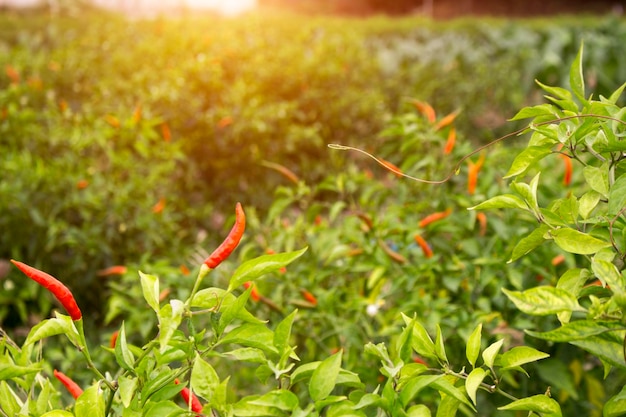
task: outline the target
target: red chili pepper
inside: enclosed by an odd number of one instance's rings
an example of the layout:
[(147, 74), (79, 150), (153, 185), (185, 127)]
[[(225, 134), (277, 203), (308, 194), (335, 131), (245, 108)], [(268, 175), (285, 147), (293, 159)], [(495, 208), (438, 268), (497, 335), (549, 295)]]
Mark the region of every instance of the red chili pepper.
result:
[(11, 262), (27, 276), (48, 290), (53, 295), (54, 295), (74, 321), (80, 320), (82, 318), (82, 314), (70, 290), (61, 282), (52, 276), (44, 272), (12, 259)]
[(558, 254), (560, 255), (556, 255), (551, 261), (552, 266), (556, 266), (566, 261), (564, 254)]
[(318, 302), (316, 297), (312, 293), (307, 290), (303, 289), (300, 289), (301, 293), (304, 299), (310, 303), (315, 306)]
[(225, 240), (220, 245), (203, 263), (212, 269), (216, 268), (219, 264), (229, 256), (238, 245), (242, 237), (245, 230), (245, 214), (240, 203), (236, 203), (236, 218), (235, 223)]
[(430, 246), (422, 236), (418, 234), (417, 233), (414, 237), (414, 238), (416, 242), (421, 248), (426, 258), (430, 258), (433, 256), (433, 252)]
[[(189, 406), (190, 404), (192, 412), (202, 412), (203, 407), (197, 396), (190, 391), (188, 387), (184, 387), (180, 393), (181, 396), (185, 402)], [(180, 383), (178, 379), (176, 379), (174, 383), (178, 385)]]
[(450, 154), (454, 148), (456, 140), (456, 128), (452, 127), (449, 132), (446, 144), (444, 150), (444, 154)]
[(436, 212), (429, 215), (425, 217), (419, 222), (419, 226), (423, 228), (424, 227), (434, 222), (444, 219), (449, 216), (452, 212), (452, 208), (449, 208), (444, 211), (440, 212)]
[(171, 140), (171, 131), (168, 124), (164, 122), (164, 123), (161, 124), (161, 133), (163, 138), (165, 142), (170, 142)]
[(113, 332), (110, 338), (110, 345), (109, 343), (110, 348), (115, 348), (116, 343), (119, 335), (119, 331), (117, 330)]
[(96, 275), (102, 277), (113, 275), (124, 275), (127, 271), (127, 267), (122, 265), (115, 265), (117, 266), (113, 266), (97, 271)]
[(61, 372), (55, 369), (53, 373), (56, 378), (63, 384), (74, 399), (77, 399), (83, 392), (82, 388), (75, 382), (70, 378)]
[(379, 158), (379, 159), (383, 166), (392, 172), (398, 177), (402, 177), (403, 173), (399, 167), (392, 163), (388, 161), (381, 158)]
[(253, 282), (249, 281), (245, 282), (244, 282), (243, 286), (247, 289), (251, 287), (252, 285), (252, 289), (250, 295), (253, 301), (258, 302), (261, 298), (261, 297), (256, 286)]

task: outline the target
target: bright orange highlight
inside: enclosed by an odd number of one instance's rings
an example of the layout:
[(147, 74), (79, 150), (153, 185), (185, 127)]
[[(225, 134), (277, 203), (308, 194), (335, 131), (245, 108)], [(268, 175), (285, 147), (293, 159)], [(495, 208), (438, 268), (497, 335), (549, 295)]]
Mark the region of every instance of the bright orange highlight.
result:
[(76, 184), (76, 188), (80, 190), (87, 188), (89, 185), (89, 181), (82, 179), (83, 180), (79, 180)]
[(313, 305), (317, 305), (318, 302), (316, 297), (310, 292), (306, 290), (302, 289), (303, 290), (300, 290), (302, 295), (304, 299)]
[(480, 236), (484, 236), (486, 234), (487, 228), (487, 217), (485, 213), (481, 212), (477, 213), (476, 218), (480, 226), (479, 232)]
[(103, 277), (107, 276), (116, 275), (122, 275), (126, 273), (127, 271), (127, 267), (122, 265), (115, 265), (117, 266), (113, 266), (97, 271), (97, 276)]
[(556, 255), (551, 261), (552, 266), (556, 266), (564, 262), (565, 260), (565, 256), (562, 254), (558, 254), (560, 255)]
[(20, 75), (18, 71), (14, 67), (10, 65), (6, 65), (5, 68), (5, 72), (8, 78), (11, 80), (12, 84), (18, 84), (20, 81)]
[(573, 169), (572, 162), (570, 157), (564, 154), (559, 154), (564, 164), (564, 171), (563, 184), (567, 186), (569, 186), (571, 182)]
[(439, 130), (451, 124), (455, 119), (459, 113), (459, 111), (455, 111), (451, 113), (442, 118), (435, 126), (435, 130)]
[(137, 104), (133, 112), (132, 119), (133, 124), (136, 124), (140, 122), (142, 115), (142, 108), (141, 104)]
[(436, 121), (436, 115), (435, 111), (431, 105), (425, 102), (420, 101), (416, 100), (412, 100), (414, 101), (411, 101), (412, 105), (422, 114), (427, 118), (428, 122), (432, 124)]
[(248, 281), (242, 284), (247, 289), (251, 287), (252, 285), (252, 289), (250, 295), (253, 301), (258, 302), (261, 298), (260, 294), (257, 289), (256, 285), (252, 282)]
[(486, 155), (482, 154), (478, 161), (474, 163), (470, 160), (468, 160), (468, 184), (467, 189), (469, 194), (472, 195), (475, 193), (476, 185), (477, 185), (478, 175), (482, 167), (485, 160), (485, 156)]
[(111, 126), (115, 128), (119, 128), (120, 127), (120, 123), (118, 119), (114, 115), (108, 114), (104, 116), (104, 120)]
[(161, 124), (161, 134), (164, 140), (164, 141), (168, 142), (171, 141), (171, 132), (169, 127), (167, 123), (165, 123), (165, 122)]
[(164, 198), (160, 198), (158, 202), (152, 207), (152, 212), (156, 214), (160, 214), (163, 210), (165, 207), (166, 203)]
[(228, 116), (226, 116), (219, 120), (217, 124), (218, 128), (224, 128), (231, 125), (233, 122), (234, 121), (232, 117)]

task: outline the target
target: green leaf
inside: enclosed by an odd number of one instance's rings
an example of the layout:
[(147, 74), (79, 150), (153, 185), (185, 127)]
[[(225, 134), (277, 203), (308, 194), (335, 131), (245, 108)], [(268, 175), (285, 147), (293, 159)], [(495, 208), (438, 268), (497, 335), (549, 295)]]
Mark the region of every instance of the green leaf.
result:
[(160, 310), (159, 301), (159, 281), (157, 277), (153, 275), (144, 274), (143, 272), (139, 271), (140, 278), (142, 289), (143, 295), (146, 301), (151, 308), (158, 314)]
[(429, 408), (426, 406), (422, 404), (418, 404), (411, 407), (407, 410), (407, 417), (430, 417), (432, 416)]
[(623, 369), (626, 368), (626, 363), (624, 357), (623, 345), (626, 332), (621, 331), (617, 332), (608, 332), (568, 342), (571, 344), (579, 347), (591, 353), (603, 361), (603, 363), (619, 367)]
[(41, 321), (32, 328), (29, 333), (24, 344), (29, 345), (45, 338), (60, 334), (66, 334), (72, 341), (71, 335), (76, 340), (77, 335), (78, 337), (77, 331), (69, 316), (59, 315), (57, 317)]
[(591, 189), (601, 194), (603, 197), (608, 198), (609, 196), (609, 191), (608, 168), (607, 163), (604, 163), (601, 167), (597, 167), (588, 165), (583, 169), (583, 175), (587, 183)]
[(579, 200), (579, 212), (580, 216), (584, 219), (588, 219), (591, 213), (596, 207), (603, 195), (595, 191), (591, 190), (581, 196)]
[(487, 373), (484, 369), (479, 367), (472, 370), (465, 381), (465, 385), (467, 393), (474, 405), (476, 405), (476, 397), (477, 391), (485, 377), (486, 377)]
[(261, 349), (265, 352), (269, 352), (273, 354), (278, 354), (273, 345), (274, 333), (265, 326), (261, 324), (245, 323), (240, 326), (235, 328), (222, 337), (216, 344), (220, 345), (232, 343), (239, 344), (245, 347), (249, 347)]
[(271, 391), (249, 402), (250, 404), (267, 407), (274, 407), (286, 412), (293, 411), (299, 404), (298, 397), (293, 393), (287, 390), (282, 389)]
[(342, 350), (322, 361), (312, 374), (309, 384), (309, 393), (313, 401), (317, 402), (323, 400), (328, 397), (334, 388), (336, 383), (337, 377), (341, 368)]
[(289, 347), (289, 340), (293, 323), (298, 310), (296, 309), (290, 314), (281, 321), (276, 327), (274, 331), (273, 344), (281, 355), (283, 351)]
[(529, 253), (545, 242), (545, 233), (549, 230), (549, 226), (545, 224), (541, 224), (541, 225), (519, 241), (514, 248), (510, 258), (506, 263), (511, 263), (515, 261)]
[(307, 251), (306, 247), (298, 251), (266, 255), (247, 261), (240, 265), (233, 274), (230, 279), (227, 291), (230, 292), (244, 283), (248, 281), (252, 281), (268, 273), (277, 271), (301, 256)]
[(537, 80), (534, 81), (545, 91), (553, 96), (554, 98), (564, 100), (570, 100), (573, 98), (571, 92), (566, 89), (559, 87), (554, 87), (548, 86), (544, 84)]
[(418, 320), (410, 318), (402, 313), (402, 318), (407, 324), (414, 320), (413, 329), (412, 346), (415, 351), (420, 355), (426, 358), (437, 360), (437, 355), (435, 352), (435, 346), (432, 340), (428, 334), (426, 330)]
[(503, 195), (496, 196), (473, 207), (468, 208), (468, 210), (484, 210), (489, 209), (512, 208), (516, 208), (528, 211), (528, 207), (522, 199), (515, 195), (511, 194), (505, 194)]
[(609, 399), (605, 404), (603, 410), (603, 417), (616, 417), (623, 416), (626, 412), (626, 386), (624, 386), (620, 392), (616, 395)]
[(509, 120), (512, 121), (519, 120), (541, 116), (554, 116), (554, 112), (553, 107), (549, 104), (542, 104), (536, 106), (523, 108), (512, 118)]
[(608, 213), (607, 214), (611, 217), (617, 216), (626, 206), (626, 174), (623, 174), (617, 178), (611, 187), (610, 192), (609, 190)]
[(33, 373), (39, 372), (43, 368), (32, 366), (18, 366), (13, 364), (5, 363), (0, 363), (0, 381), (9, 380)]
[(217, 332), (218, 336), (222, 334), (228, 325), (232, 323), (234, 319), (238, 317), (245, 308), (245, 306), (249, 298), (252, 288), (250, 287), (242, 294), (234, 299), (233, 302), (227, 305), (222, 305), (220, 309), (220, 313), (219, 320), (217, 328)]
[(608, 100), (610, 103), (615, 104), (618, 100), (626, 87), (626, 83), (624, 83), (614, 91), (608, 99)]
[(421, 375), (411, 379), (404, 387), (401, 391), (399, 397), (400, 402), (403, 406), (407, 406), (417, 395), (423, 389), (429, 386), (436, 381), (444, 377), (442, 373), (441, 375)]
[(267, 359), (263, 351), (259, 349), (255, 348), (242, 348), (229, 351), (224, 353), (223, 355), (230, 356), (240, 361), (245, 361), (255, 363), (266, 363)]
[(40, 417), (76, 417), (71, 413), (67, 411), (59, 410), (54, 410), (47, 412)]
[(549, 146), (530, 146), (517, 155), (507, 173), (504, 177), (504, 179), (523, 174), (531, 166), (539, 161), (551, 153), (551, 145)]
[(582, 104), (586, 104), (587, 100), (585, 96), (585, 87), (584, 82), (582, 62), (583, 54), (583, 43), (580, 48), (575, 59), (570, 68), (570, 86), (575, 96), (579, 99)]
[(624, 294), (624, 279), (614, 264), (608, 261), (601, 259), (596, 259), (597, 256), (592, 259), (591, 267), (594, 274), (605, 286), (608, 285), (615, 295)]
[(433, 382), (431, 385), (432, 388), (444, 393), (454, 398), (458, 401), (470, 407), (474, 412), (475, 409), (472, 403), (468, 399), (462, 390), (455, 386), (446, 378), (442, 378)]
[(466, 347), (466, 356), (470, 364), (474, 367), (477, 359), (480, 352), (482, 335), (482, 323), (479, 323), (469, 337)]
[(602, 322), (594, 320), (578, 320), (562, 325), (560, 328), (546, 332), (537, 332), (526, 329), (526, 333), (534, 337), (555, 342), (570, 342), (576, 340), (584, 339), (604, 333), (613, 331), (626, 330), (626, 328), (621, 324), (617, 322)]
[(500, 365), (503, 370), (511, 369), (527, 363), (534, 362), (543, 359), (548, 358), (550, 355), (539, 351), (533, 348), (525, 346), (517, 346), (502, 354), (500, 358)]
[(208, 400), (212, 400), (214, 392), (220, 384), (220, 380), (214, 368), (197, 353), (193, 366), (191, 374), (191, 386), (196, 394)]
[(444, 342), (443, 338), (439, 324), (437, 324), (436, 327), (436, 331), (435, 352), (439, 360), (443, 363), (448, 363), (447, 355), (446, 355)]
[(120, 375), (117, 380), (118, 384), (118, 390), (122, 403), (126, 408), (130, 407), (131, 402), (136, 392), (138, 385), (138, 380), (135, 378), (130, 378), (123, 375)]
[(537, 413), (541, 413), (543, 417), (561, 417), (562, 415), (559, 404), (551, 398), (545, 395), (536, 395), (534, 396), (517, 400), (505, 406), (497, 408), (500, 410), (523, 411), (532, 411)]
[(100, 390), (98, 385), (93, 385), (85, 390), (76, 400), (74, 411), (76, 417), (105, 417), (105, 406), (104, 391)]
[(582, 255), (593, 254), (604, 248), (611, 247), (611, 243), (594, 237), (574, 229), (568, 228), (551, 229), (548, 233), (555, 241), (556, 244), (562, 249), (571, 253), (580, 254)]
[(495, 359), (499, 352), (504, 342), (504, 338), (492, 343), (492, 344), (483, 351), (482, 356), (484, 364), (489, 368), (493, 368), (494, 363)]
[(534, 315), (544, 315), (555, 314), (564, 311), (580, 311), (582, 312), (587, 311), (579, 305), (577, 300), (574, 296), (563, 290), (552, 287), (540, 286), (522, 292), (518, 291), (510, 291), (503, 288), (502, 290), (513, 303), (524, 313)]
[(169, 348), (168, 344), (171, 338), (180, 325), (185, 308), (183, 302), (179, 300), (174, 299), (160, 309), (158, 316), (159, 322), (159, 334), (160, 352), (162, 353)]
[(126, 338), (125, 333), (125, 328), (123, 321), (114, 347), (114, 351), (116, 360), (121, 367), (126, 370), (134, 373), (134, 367), (133, 367), (135, 360), (134, 356), (128, 347)]

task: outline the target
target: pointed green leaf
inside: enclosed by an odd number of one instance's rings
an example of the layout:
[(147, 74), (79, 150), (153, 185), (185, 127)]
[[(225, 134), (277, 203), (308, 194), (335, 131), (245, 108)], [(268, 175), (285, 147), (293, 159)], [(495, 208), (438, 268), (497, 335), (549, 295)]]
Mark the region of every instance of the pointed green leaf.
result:
[(559, 404), (551, 398), (545, 395), (536, 395), (534, 396), (517, 400), (505, 406), (497, 408), (500, 410), (525, 411), (532, 411), (537, 413), (541, 413), (543, 417), (561, 417), (562, 415)]
[(482, 356), (485, 365), (489, 368), (493, 368), (494, 363), (495, 359), (501, 348), (505, 340), (501, 339), (492, 344), (483, 351)]
[(444, 375), (421, 375), (411, 379), (403, 388), (400, 393), (399, 399), (402, 405), (405, 406), (409, 404), (417, 395), (420, 391), (433, 383), (438, 380), (444, 377)]
[(614, 91), (608, 99), (608, 100), (610, 103), (615, 104), (618, 100), (626, 87), (626, 83), (624, 83)]
[(601, 259), (597, 259), (595, 256), (591, 263), (593, 274), (602, 282), (610, 287), (614, 294), (624, 294), (624, 279), (614, 264), (608, 261)]
[(396, 350), (401, 361), (408, 364), (411, 360), (412, 354), (412, 339), (414, 322), (412, 320), (403, 330), (397, 342), (397, 346)]
[(591, 189), (601, 194), (603, 197), (608, 198), (609, 194), (608, 166), (605, 162), (601, 167), (597, 167), (588, 165), (583, 169), (583, 175), (587, 183)]
[(422, 404), (418, 404), (411, 407), (407, 410), (407, 417), (431, 417), (432, 415), (429, 408), (426, 406)]
[(125, 329), (124, 322), (122, 322), (114, 348), (115, 358), (119, 365), (124, 369), (133, 373), (134, 373), (134, 369), (133, 365), (135, 361), (134, 356), (128, 347), (126, 338), (125, 333)]
[(208, 400), (211, 400), (215, 391), (220, 384), (220, 380), (214, 368), (197, 353), (193, 366), (191, 374), (191, 387), (196, 394)]
[(458, 401), (470, 407), (475, 412), (475, 408), (473, 405), (468, 399), (462, 390), (455, 386), (446, 378), (442, 378), (433, 382), (430, 386), (438, 391), (443, 392), (448, 395), (454, 398)]
[(571, 228), (561, 228), (551, 230), (548, 232), (558, 246), (562, 249), (571, 253), (580, 254), (582, 255), (593, 254), (604, 248), (611, 247), (611, 243), (594, 237), (590, 235)]
[(238, 267), (231, 277), (227, 291), (230, 292), (244, 283), (248, 281), (252, 281), (268, 273), (277, 271), (301, 256), (307, 251), (306, 247), (300, 250), (292, 252), (274, 254), (262, 256), (245, 262)]
[(317, 402), (323, 400), (329, 396), (334, 389), (341, 366), (342, 355), (343, 351), (340, 351), (322, 361), (312, 374), (309, 386), (309, 393), (313, 401)]
[(623, 416), (626, 412), (626, 386), (624, 386), (620, 392), (616, 395), (609, 399), (605, 404), (603, 410), (603, 417), (616, 417)]
[(509, 120), (512, 121), (519, 120), (541, 116), (550, 116), (554, 117), (554, 112), (553, 107), (549, 104), (543, 104), (535, 106), (522, 108), (513, 118)]
[(100, 390), (98, 385), (93, 385), (85, 390), (76, 400), (74, 411), (76, 417), (105, 417), (105, 402), (104, 395), (105, 391)]
[[(29, 345), (45, 338), (60, 334), (74, 335), (74, 340), (77, 336), (77, 331), (70, 319), (69, 316), (57, 315), (58, 317), (44, 320), (34, 326), (30, 331), (24, 344)], [(67, 319), (62, 318), (67, 316)]]
[(524, 313), (534, 315), (544, 315), (555, 314), (564, 311), (580, 311), (582, 312), (587, 311), (579, 305), (577, 300), (574, 296), (563, 290), (552, 287), (540, 286), (522, 292), (518, 291), (510, 291), (503, 288), (502, 290), (513, 303)]
[(626, 366), (623, 347), (626, 332), (621, 331), (617, 332), (607, 332), (581, 339), (570, 341), (571, 344), (579, 347), (595, 355), (605, 363), (624, 369)]
[(532, 251), (545, 242), (545, 233), (549, 230), (549, 226), (545, 224), (541, 224), (541, 225), (519, 241), (514, 248), (510, 258), (507, 263), (513, 262)]
[(249, 402), (251, 404), (266, 407), (274, 407), (286, 412), (293, 411), (299, 404), (298, 397), (293, 393), (284, 389), (271, 391)]
[(584, 339), (607, 332), (615, 331), (626, 330), (625, 326), (617, 322), (601, 322), (593, 320), (578, 320), (563, 325), (559, 328), (546, 332), (537, 332), (526, 329), (526, 333), (534, 337), (555, 342), (570, 342), (576, 340)]
[(584, 83), (582, 62), (583, 56), (583, 45), (581, 44), (579, 51), (575, 59), (570, 68), (570, 86), (574, 95), (584, 104), (588, 102), (585, 96), (585, 87)]
[(260, 349), (265, 352), (269, 352), (273, 354), (278, 354), (277, 350), (274, 348), (273, 343), (274, 333), (265, 326), (261, 324), (246, 323), (235, 328), (231, 331), (225, 334), (222, 338), (218, 340), (217, 344), (220, 345), (233, 343), (241, 345), (245, 347), (251, 347)]
[(543, 359), (548, 358), (550, 355), (539, 351), (533, 348), (525, 346), (517, 346), (502, 354), (500, 358), (500, 365), (504, 371), (505, 370), (517, 367), (527, 363), (534, 362)]
[(471, 207), (467, 210), (484, 210), (489, 209), (512, 208), (516, 208), (524, 210), (528, 210), (528, 206), (526, 204), (522, 199), (515, 195), (511, 194), (506, 194), (502, 195), (496, 196), (473, 207)]
[(554, 87), (548, 86), (544, 84), (537, 80), (534, 81), (545, 91), (553, 96), (554, 98), (564, 100), (572, 100), (572, 94), (567, 90), (563, 88), (559, 87)]
[(530, 146), (517, 155), (512, 164), (504, 179), (523, 174), (531, 166), (539, 161), (551, 153), (551, 145), (549, 146)]
[(184, 305), (182, 301), (174, 299), (161, 308), (158, 315), (159, 323), (159, 332), (160, 352), (162, 353), (168, 349), (168, 344), (175, 331), (177, 330), (181, 322), (184, 311)]
[(123, 375), (120, 375), (117, 380), (118, 384), (118, 390), (122, 403), (126, 408), (130, 407), (131, 402), (136, 392), (138, 384), (138, 380), (135, 378), (130, 378)]
[(626, 206), (626, 174), (622, 174), (621, 176), (617, 178), (611, 187), (609, 192), (608, 213), (609, 217), (616, 217), (620, 212), (624, 214), (624, 209)]
[(474, 367), (477, 359), (480, 352), (482, 335), (482, 323), (479, 323), (472, 333), (469, 337), (466, 347), (466, 356), (470, 364)]
[(67, 411), (61, 410), (54, 410), (47, 412), (40, 417), (75, 417), (75, 415)]
[(584, 219), (588, 219), (591, 213), (596, 207), (603, 195), (595, 191), (591, 190), (584, 194), (583, 194), (579, 200), (579, 212), (580, 216)]
[(279, 323), (276, 327), (274, 331), (273, 344), (279, 352), (283, 352), (289, 345), (289, 339), (291, 335), (291, 331), (294, 320), (298, 310), (296, 309)]
[(444, 342), (440, 326), (437, 323), (436, 328), (436, 335), (435, 348), (435, 352), (439, 360), (443, 363), (448, 363), (447, 355), (446, 355)]
[(476, 404), (476, 397), (477, 391), (487, 374), (487, 372), (482, 368), (476, 368), (471, 371), (466, 380), (465, 385), (468, 395), (472, 401), (475, 406)]
[(157, 277), (152, 275), (145, 274), (139, 270), (140, 279), (142, 288), (143, 295), (145, 299), (148, 304), (154, 311), (158, 313), (160, 309), (159, 302), (159, 281)]
[(223, 305), (220, 309), (220, 313), (219, 320), (217, 328), (217, 332), (218, 336), (222, 334), (228, 325), (232, 323), (234, 319), (238, 317), (244, 309), (252, 290), (252, 287), (250, 287), (239, 296), (234, 299), (233, 302), (227, 305)]
[(6, 380), (10, 380), (16, 378), (41, 371), (42, 369), (41, 367), (31, 366), (20, 366), (8, 363), (0, 363), (0, 381)]
[(412, 321), (414, 321), (413, 327), (412, 348), (420, 355), (426, 358), (433, 359), (437, 360), (437, 356), (435, 352), (435, 346), (432, 340), (426, 330), (418, 320), (410, 318), (402, 313), (402, 317), (406, 324), (408, 324)]

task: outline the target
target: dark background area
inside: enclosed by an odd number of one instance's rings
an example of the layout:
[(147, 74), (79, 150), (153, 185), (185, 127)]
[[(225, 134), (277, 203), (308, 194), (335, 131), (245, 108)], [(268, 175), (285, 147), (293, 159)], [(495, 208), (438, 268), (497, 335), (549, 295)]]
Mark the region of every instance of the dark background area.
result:
[(396, 0), (392, 1), (384, 0), (258, 0), (259, 6), (281, 7), (309, 13), (334, 13), (359, 16), (384, 13), (393, 15), (404, 14), (424, 14), (441, 19), (451, 18), (471, 15), (478, 16), (505, 16), (528, 17), (561, 14), (586, 13), (595, 13), (599, 14), (614, 13), (621, 14), (626, 6), (626, 1), (622, 0), (593, 1), (585, 0), (531, 0), (511, 2), (504, 2), (500, 0)]

